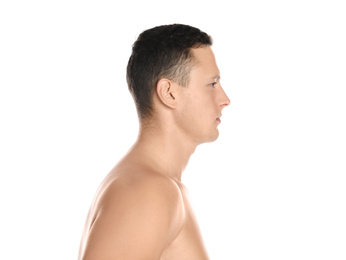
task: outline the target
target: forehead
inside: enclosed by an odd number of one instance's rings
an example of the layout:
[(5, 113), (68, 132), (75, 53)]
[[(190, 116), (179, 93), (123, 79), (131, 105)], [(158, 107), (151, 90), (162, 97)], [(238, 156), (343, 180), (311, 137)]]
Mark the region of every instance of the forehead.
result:
[(198, 74), (199, 77), (204, 76), (202, 77), (209, 78), (216, 77), (220, 75), (220, 74), (216, 61), (214, 54), (211, 48), (208, 46), (209, 47), (204, 47), (200, 48), (192, 49), (192, 52), (197, 62), (196, 63), (191, 72), (191, 76), (194, 74)]

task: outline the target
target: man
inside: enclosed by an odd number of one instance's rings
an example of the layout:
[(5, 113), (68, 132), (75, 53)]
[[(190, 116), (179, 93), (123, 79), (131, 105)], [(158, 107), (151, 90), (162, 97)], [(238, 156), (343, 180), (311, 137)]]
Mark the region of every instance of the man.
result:
[(134, 44), (127, 68), (127, 78), (129, 89), (134, 99), (139, 117), (140, 127), (138, 139), (128, 153), (111, 171), (102, 183), (92, 204), (82, 239), (79, 258), (85, 260), (155, 260), (164, 259), (185, 260), (201, 260), (208, 259), (194, 215), (187, 196), (185, 187), (181, 182), (181, 175), (188, 162), (189, 158), (199, 144), (216, 140), (219, 134), (217, 127), (220, 123), (221, 110), (231, 102), (220, 85), (220, 74), (211, 47), (211, 38), (199, 29), (184, 25), (176, 24), (156, 27), (143, 32)]

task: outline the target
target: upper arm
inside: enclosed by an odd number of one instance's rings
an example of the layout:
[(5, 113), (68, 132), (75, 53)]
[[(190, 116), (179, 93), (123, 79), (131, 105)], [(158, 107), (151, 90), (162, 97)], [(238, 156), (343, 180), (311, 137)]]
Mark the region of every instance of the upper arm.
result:
[(159, 259), (163, 251), (173, 240), (177, 235), (181, 229), (184, 212), (180, 190), (176, 184), (164, 177), (159, 177), (148, 180), (142, 180), (130, 186), (114, 185), (107, 190), (100, 201), (98, 213), (91, 228), (86, 246), (85, 254), (83, 259), (150, 259)]

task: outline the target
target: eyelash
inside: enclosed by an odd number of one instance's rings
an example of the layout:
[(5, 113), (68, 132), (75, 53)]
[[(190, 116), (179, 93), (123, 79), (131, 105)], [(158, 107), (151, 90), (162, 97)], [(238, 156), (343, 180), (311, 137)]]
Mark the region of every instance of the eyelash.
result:
[(215, 88), (215, 85), (219, 82), (212, 82), (214, 83), (210, 83), (209, 85), (214, 88)]

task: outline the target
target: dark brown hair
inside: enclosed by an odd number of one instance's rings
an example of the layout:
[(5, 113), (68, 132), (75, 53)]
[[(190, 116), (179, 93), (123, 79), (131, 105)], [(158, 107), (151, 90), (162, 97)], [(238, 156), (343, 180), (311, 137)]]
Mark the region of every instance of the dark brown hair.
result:
[(132, 52), (127, 67), (127, 81), (129, 89), (134, 98), (138, 114), (141, 119), (152, 116), (152, 98), (157, 84), (160, 79), (165, 78), (169, 79), (185, 87), (188, 83), (190, 71), (193, 65), (195, 60), (190, 49), (212, 45), (212, 41), (211, 37), (197, 28), (186, 25), (177, 24), (154, 27), (141, 33), (132, 48)]

